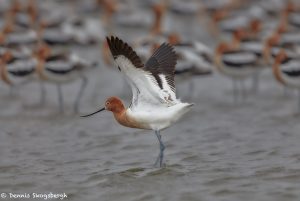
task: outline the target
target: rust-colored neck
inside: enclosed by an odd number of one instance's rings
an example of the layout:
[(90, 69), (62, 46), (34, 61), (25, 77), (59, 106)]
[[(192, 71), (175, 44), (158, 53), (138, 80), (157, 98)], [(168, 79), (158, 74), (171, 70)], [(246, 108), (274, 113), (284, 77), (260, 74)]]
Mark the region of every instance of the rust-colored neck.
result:
[(113, 113), (115, 118), (119, 124), (120, 124), (126, 127), (135, 128), (143, 128), (143, 126), (141, 125), (133, 119), (128, 116), (125, 109), (122, 112), (116, 113), (115, 112)]
[(105, 40), (102, 46), (102, 58), (105, 64), (109, 65), (110, 66), (112, 64), (111, 55), (108, 44)]
[(258, 33), (260, 32), (262, 28), (262, 24), (260, 20), (256, 19), (250, 22), (250, 30), (252, 37), (257, 37)]
[(216, 66), (215, 67), (218, 71), (223, 72), (222, 59), (221, 53), (217, 52), (216, 52), (214, 56), (214, 64), (216, 64), (212, 66)]
[(12, 83), (8, 76), (7, 68), (6, 67), (6, 63), (2, 60), (4, 59), (0, 59), (0, 64), (1, 78), (3, 81), (9, 85), (12, 85)]
[(232, 36), (232, 46), (236, 48), (239, 48), (240, 46), (241, 40), (245, 37), (243, 36), (242, 35), (238, 33), (234, 33)]
[(264, 46), (263, 52), (263, 56), (266, 63), (269, 64), (271, 63), (271, 48), (272, 48), (270, 44), (266, 43)]
[(155, 16), (153, 25), (151, 30), (151, 34), (155, 35), (160, 34), (162, 33), (161, 26), (162, 26), (161, 23), (162, 25), (162, 20), (164, 13), (165, 6), (161, 4), (158, 4), (153, 6), (153, 11)]
[(38, 13), (36, 2), (36, 0), (29, 0), (29, 2), (27, 8), (28, 16), (29, 14), (30, 18), (31, 27), (34, 27), (35, 23), (36, 21), (37, 23)]
[(124, 105), (122, 101), (117, 97), (111, 97), (107, 99), (105, 105), (105, 109), (112, 112), (114, 116), (114, 117), (118, 123), (124, 126), (134, 128), (141, 128), (137, 122), (137, 121), (132, 118), (129, 116), (128, 115), (127, 110)]
[(271, 60), (271, 50), (274, 45), (278, 44), (280, 39), (280, 35), (278, 33), (274, 33), (272, 36), (265, 41), (263, 52), (264, 60), (265, 58), (266, 63), (270, 64)]
[(44, 69), (45, 65), (44, 67), (45, 63), (45, 59), (40, 56), (36, 56), (37, 61), (38, 61), (36, 69), (37, 74), (41, 80), (47, 80), (47, 76), (44, 74)]

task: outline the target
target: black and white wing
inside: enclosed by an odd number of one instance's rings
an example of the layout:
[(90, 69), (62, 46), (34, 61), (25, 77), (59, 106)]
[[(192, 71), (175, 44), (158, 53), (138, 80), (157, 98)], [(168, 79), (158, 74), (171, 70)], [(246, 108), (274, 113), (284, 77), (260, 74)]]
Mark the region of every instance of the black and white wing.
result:
[(154, 53), (144, 65), (139, 57), (133, 49), (126, 43), (121, 40), (117, 37), (110, 36), (112, 37), (108, 38), (107, 36), (107, 42), (118, 68), (126, 77), (132, 89), (133, 96), (132, 100), (131, 109), (141, 105), (162, 104), (173, 104), (176, 100), (174, 78), (174, 71), (176, 63), (176, 55), (173, 49), (170, 45), (166, 44), (162, 44)]
[(300, 60), (294, 60), (290, 59), (292, 60), (287, 59), (287, 61), (283, 61), (285, 62), (281, 65), (281, 71), (286, 75), (290, 77), (296, 78), (300, 78)]

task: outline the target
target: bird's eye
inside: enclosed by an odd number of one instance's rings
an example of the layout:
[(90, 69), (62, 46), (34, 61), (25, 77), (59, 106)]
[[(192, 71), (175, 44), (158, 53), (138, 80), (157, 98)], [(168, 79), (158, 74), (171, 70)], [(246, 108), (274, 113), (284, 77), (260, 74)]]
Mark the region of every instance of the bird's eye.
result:
[(118, 66), (119, 71), (121, 71), (121, 68)]
[(109, 105), (111, 103), (107, 102), (106, 101), (106, 105)]

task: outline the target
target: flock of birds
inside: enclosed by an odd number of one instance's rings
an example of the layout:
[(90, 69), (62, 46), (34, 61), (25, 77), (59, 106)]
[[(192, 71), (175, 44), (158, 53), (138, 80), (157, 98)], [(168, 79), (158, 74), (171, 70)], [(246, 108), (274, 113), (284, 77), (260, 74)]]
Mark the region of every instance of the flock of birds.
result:
[[(120, 98), (112, 97), (107, 100), (104, 107), (92, 114), (105, 110), (112, 111), (117, 121), (124, 126), (154, 130), (160, 144), (160, 153), (156, 162), (162, 166), (164, 146), (161, 139), (160, 130), (166, 128), (176, 121), (190, 109), (192, 104), (182, 102), (176, 98), (174, 76), (189, 81), (194, 77), (211, 75), (214, 70), (231, 79), (233, 83), (234, 101), (238, 101), (240, 96), (244, 96), (245, 92), (244, 81), (248, 78), (253, 78), (253, 91), (258, 90), (259, 76), (262, 71), (266, 69), (272, 70), (275, 79), (284, 87), (299, 90), (299, 113), (300, 106), (300, 3), (290, 0), (253, 0), (245, 1), (241, 0), (161, 1), (145, 1), (134, 4), (128, 1), (95, 0), (87, 1), (56, 1), (44, 2), (33, 0), (20, 1), (16, 0), (8, 1), (2, 0), (0, 8), (0, 73), (2, 82), (9, 86), (11, 93), (17, 88), (29, 82), (37, 81), (41, 90), (41, 105), (45, 102), (45, 83), (50, 83), (57, 86), (60, 112), (63, 112), (63, 94), (61, 88), (64, 84), (80, 80), (82, 83), (74, 104), (75, 113), (79, 111), (79, 105), (88, 81), (88, 72), (98, 65), (98, 61), (85, 60), (72, 51), (72, 47), (79, 45), (83, 46), (98, 45), (101, 50), (102, 62), (110, 66), (114, 60), (119, 70), (124, 74), (132, 89), (133, 96), (131, 105), (126, 110)], [(183, 38), (179, 33), (172, 31), (166, 31), (163, 21), (167, 12), (172, 12), (178, 15), (189, 15), (199, 19), (199, 24), (207, 27), (210, 34), (218, 41), (216, 47), (211, 48), (196, 40)], [(109, 35), (119, 35), (113, 31), (115, 26), (124, 26), (148, 30), (148, 35), (135, 39), (130, 45), (117, 37), (105, 37)], [(68, 11), (61, 12), (53, 7), (60, 3), (67, 4)], [(151, 10), (151, 17), (140, 11), (138, 5)], [(227, 36), (227, 41), (220, 40)]]
[[(15, 88), (32, 81), (37, 81), (41, 89), (41, 105), (45, 102), (45, 90), (44, 83), (51, 83), (57, 86), (60, 112), (63, 112), (63, 94), (61, 88), (64, 84), (79, 80), (83, 80), (74, 105), (75, 112), (79, 112), (79, 104), (88, 80), (87, 74), (93, 67), (98, 66), (98, 61), (87, 61), (71, 51), (72, 47), (78, 45), (88, 46), (101, 44), (102, 60), (106, 65), (112, 65), (112, 60), (105, 36), (115, 34), (114, 27), (119, 26), (136, 27), (146, 29), (148, 34), (132, 41), (133, 48), (142, 61), (149, 57), (161, 43), (166, 42), (170, 44), (175, 48), (177, 56), (177, 63), (174, 74), (181, 80), (190, 80), (194, 77), (212, 74), (214, 70), (232, 79), (233, 83), (234, 100), (238, 102), (239, 96), (245, 96), (244, 80), (253, 76), (253, 90), (257, 91), (259, 82), (259, 75), (266, 67), (270, 66), (277, 81), (285, 87), (300, 90), (300, 64), (299, 60), (300, 26), (300, 4), (294, 1), (275, 0), (255, 1), (230, 0), (174, 1), (169, 0), (159, 1), (144, 1), (139, 3), (122, 0), (116, 1), (101, 0), (81, 1), (59, 1), (52, 3), (33, 0), (16, 0), (10, 1), (2, 0), (0, 8), (0, 38), (1, 78), (4, 84), (8, 85), (12, 94)], [(208, 47), (200, 41), (191, 39), (187, 40), (179, 33), (168, 30), (163, 22), (167, 12), (172, 12), (178, 15), (189, 15), (199, 19), (199, 24), (206, 27), (212, 36), (215, 37), (216, 47)], [(68, 4), (68, 11), (63, 12), (53, 7), (62, 2)], [(142, 12), (137, 5), (152, 11), (152, 15)], [(227, 42), (222, 41), (225, 35)], [(300, 94), (299, 96), (299, 112), (300, 110)]]

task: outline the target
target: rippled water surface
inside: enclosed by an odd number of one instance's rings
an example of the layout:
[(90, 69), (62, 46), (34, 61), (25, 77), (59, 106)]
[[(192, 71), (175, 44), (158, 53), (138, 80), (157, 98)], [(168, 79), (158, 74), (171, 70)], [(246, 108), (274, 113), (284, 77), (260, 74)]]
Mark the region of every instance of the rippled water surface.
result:
[[(166, 146), (165, 155), (165, 168), (154, 168), (153, 165), (159, 150), (157, 140), (153, 132), (126, 128), (117, 124), (108, 111), (89, 118), (81, 118), (73, 114), (71, 106), (80, 83), (75, 83), (64, 87), (66, 111), (64, 115), (58, 113), (55, 86), (47, 85), (47, 105), (43, 108), (38, 107), (38, 85), (33, 83), (19, 89), (18, 94), (11, 99), (7, 86), (0, 85), (0, 192), (29, 193), (36, 192), (40, 193), (49, 192), (58, 193), (65, 192), (68, 196), (68, 200), (101, 201), (162, 201), (166, 200), (177, 201), (227, 201), (254, 200), (267, 201), (300, 200), (300, 116), (295, 114), (296, 106), (296, 97), (292, 94), (284, 98), (282, 89), (274, 81), (270, 72), (266, 70), (262, 75), (260, 92), (255, 95), (249, 91), (247, 99), (238, 105), (232, 104), (231, 82), (215, 73), (212, 77), (194, 79), (195, 91), (190, 94), (188, 83), (177, 84), (179, 96), (184, 100), (189, 100), (195, 103), (193, 110), (177, 124), (161, 132)], [(107, 96), (119, 95), (128, 103), (130, 92), (123, 89), (124, 81), (118, 72), (101, 65), (99, 68), (89, 74), (90, 82), (81, 105), (81, 112), (85, 113), (93, 111), (102, 105)], [(98, 58), (100, 53), (95, 48), (88, 50), (77, 48), (78, 52), (87, 58)], [(134, 36), (135, 32), (127, 30), (118, 35)]]
[[(1, 110), (0, 124), (1, 128), (0, 139), (0, 189), (4, 192), (66, 192), (71, 200), (239, 200), (299, 200), (300, 192), (300, 155), (299, 116), (293, 114), (294, 108), (294, 97), (283, 98), (279, 89), (270, 76), (266, 73), (261, 91), (257, 96), (248, 98), (243, 105), (233, 106), (229, 82), (217, 75), (210, 78), (194, 80), (197, 87), (193, 100), (196, 104), (194, 108), (181, 122), (162, 132), (163, 138), (166, 145), (165, 158), (166, 168), (159, 169), (152, 166), (158, 153), (158, 145), (155, 135), (150, 131), (135, 130), (122, 127), (116, 123), (108, 111), (93, 117), (82, 119), (73, 114), (69, 106), (65, 115), (58, 115), (57, 111), (55, 91), (49, 85), (49, 101), (44, 109), (36, 108), (34, 97), (27, 97), (27, 93), (34, 85), (29, 86), (20, 91), (23, 101), (17, 98), (9, 100), (3, 87), (1, 95), (3, 100), (1, 104), (7, 106)], [(108, 80), (111, 76), (118, 79), (118, 74), (107, 69), (99, 69), (91, 75), (96, 81), (92, 82), (82, 104), (82, 111), (89, 112), (101, 105), (106, 97), (115, 94), (122, 94), (122, 80), (117, 80), (112, 88)], [(186, 94), (188, 85), (183, 84), (178, 87), (182, 95)], [(104, 88), (97, 91), (96, 100), (92, 98), (97, 84)], [(66, 101), (66, 106), (73, 100), (71, 95)], [(76, 84), (69, 89), (71, 93)]]

